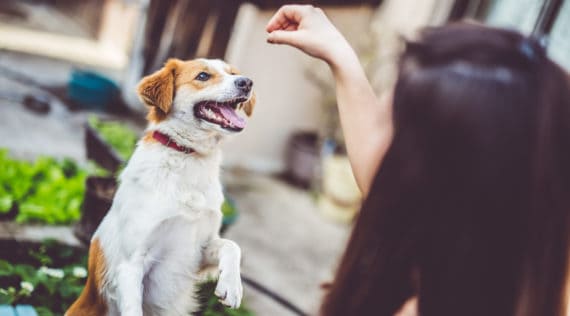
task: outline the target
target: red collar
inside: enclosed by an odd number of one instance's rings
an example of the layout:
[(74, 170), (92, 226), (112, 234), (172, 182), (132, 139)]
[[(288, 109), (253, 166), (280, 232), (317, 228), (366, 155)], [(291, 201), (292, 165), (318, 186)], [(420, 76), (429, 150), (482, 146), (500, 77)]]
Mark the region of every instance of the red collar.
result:
[(153, 138), (162, 144), (168, 147), (187, 154), (190, 154), (195, 152), (195, 150), (191, 148), (179, 145), (171, 138), (169, 136), (158, 131), (154, 131), (152, 135)]

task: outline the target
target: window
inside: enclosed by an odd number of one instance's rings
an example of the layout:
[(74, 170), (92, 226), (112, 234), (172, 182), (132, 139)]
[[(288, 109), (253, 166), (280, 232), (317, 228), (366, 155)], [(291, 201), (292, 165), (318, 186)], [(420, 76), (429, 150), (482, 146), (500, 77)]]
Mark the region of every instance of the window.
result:
[(550, 32), (548, 48), (548, 54), (552, 59), (568, 70), (570, 70), (570, 0), (565, 0), (561, 6), (555, 21)]
[(489, 3), (487, 14), (484, 18), (484, 22), (493, 26), (509, 28), (517, 30), (525, 34), (531, 34), (538, 19), (545, 0), (494, 0)]

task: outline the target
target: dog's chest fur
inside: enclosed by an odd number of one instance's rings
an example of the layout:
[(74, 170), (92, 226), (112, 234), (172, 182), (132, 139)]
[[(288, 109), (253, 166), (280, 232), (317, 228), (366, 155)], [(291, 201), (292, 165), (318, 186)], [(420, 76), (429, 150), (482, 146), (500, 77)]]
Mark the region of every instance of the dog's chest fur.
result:
[[(147, 293), (154, 304), (172, 304), (176, 296), (175, 291), (188, 292), (183, 300), (189, 300), (201, 262), (201, 248), (211, 237), (216, 236), (221, 224), (221, 216), (220, 207), (223, 201), (222, 189), (219, 178), (220, 152), (216, 151), (206, 156), (178, 152), (157, 143), (149, 143), (141, 142), (120, 177), (120, 185), (110, 211), (98, 229), (94, 237), (99, 239), (107, 262), (106, 285), (105, 292), (112, 296), (116, 289), (115, 273), (120, 262), (132, 256), (135, 250), (143, 248), (149, 249), (145, 263), (145, 275), (154, 269), (154, 262), (170, 262), (168, 266), (160, 265), (161, 269), (167, 269), (161, 276), (161, 284), (152, 284), (153, 293)], [(184, 218), (187, 224), (156, 232), (157, 227), (172, 218)]]

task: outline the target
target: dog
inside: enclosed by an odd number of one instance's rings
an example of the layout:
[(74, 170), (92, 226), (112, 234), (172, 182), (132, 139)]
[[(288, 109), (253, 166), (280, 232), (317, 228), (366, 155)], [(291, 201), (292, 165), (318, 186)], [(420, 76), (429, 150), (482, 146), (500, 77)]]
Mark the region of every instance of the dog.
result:
[(215, 293), (223, 304), (233, 308), (239, 308), (243, 292), (240, 273), (241, 250), (236, 243), (219, 237), (222, 217), (221, 208), (224, 198), (219, 178), (221, 157), (220, 142), (227, 136), (242, 131), (246, 124), (246, 118), (238, 113), (244, 112), (247, 117), (251, 116), (255, 103), (251, 80), (243, 76), (233, 67), (220, 60), (200, 59), (185, 61), (171, 59), (158, 71), (142, 79), (137, 89), (140, 99), (149, 108), (147, 129), (119, 178), (120, 183), (111, 207), (94, 234), (90, 244), (86, 285), (80, 296), (66, 312), (66, 316), (159, 316), (189, 315), (198, 308), (195, 296), (197, 283), (203, 280), (200, 271), (207, 265), (217, 265), (219, 272)]

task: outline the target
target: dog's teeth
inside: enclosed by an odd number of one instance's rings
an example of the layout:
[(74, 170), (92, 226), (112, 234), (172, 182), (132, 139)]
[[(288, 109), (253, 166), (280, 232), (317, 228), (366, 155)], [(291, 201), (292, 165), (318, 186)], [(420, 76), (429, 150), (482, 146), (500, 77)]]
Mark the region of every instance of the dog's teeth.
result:
[(217, 116), (215, 112), (214, 113), (211, 109), (207, 108), (209, 109), (206, 109), (205, 113), (204, 113), (207, 118), (210, 119), (216, 119)]

